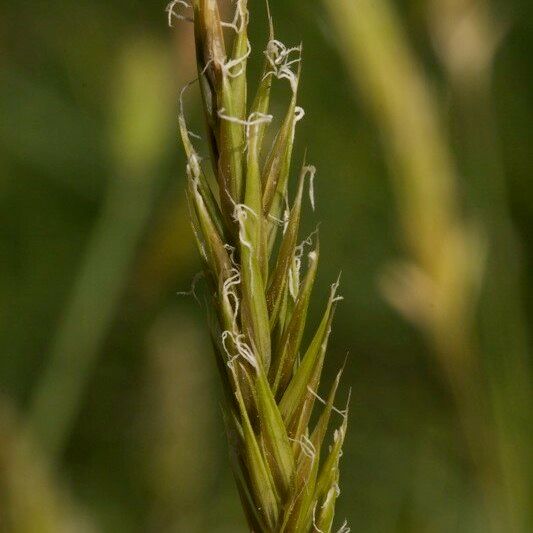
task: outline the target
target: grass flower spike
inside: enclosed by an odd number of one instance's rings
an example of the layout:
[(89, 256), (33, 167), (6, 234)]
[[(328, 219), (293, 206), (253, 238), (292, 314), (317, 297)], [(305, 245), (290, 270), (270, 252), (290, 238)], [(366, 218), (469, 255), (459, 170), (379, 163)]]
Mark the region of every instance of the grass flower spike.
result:
[[(187, 158), (187, 193), (194, 232), (198, 243), (210, 295), (209, 308), (212, 341), (225, 393), (223, 409), (235, 478), (251, 532), (332, 532), (335, 506), (339, 493), (339, 463), (347, 428), (348, 408), (341, 410), (334, 407), (341, 371), (323, 400), (318, 393), (319, 385), (338, 296), (338, 281), (332, 287), (321, 319), (305, 346), (304, 341), (309, 304), (317, 272), (319, 248), (316, 232), (300, 244), (298, 235), (304, 197), (307, 188), (314, 208), (313, 180), (316, 169), (304, 163), (300, 171), (294, 198), (290, 202), (288, 189), (296, 124), (305, 114), (297, 104), (302, 47), (288, 47), (276, 39), (270, 19), (270, 36), (264, 52), (264, 64), (254, 99), (248, 99), (247, 62), (252, 52), (247, 33), (249, 14), (246, 0), (237, 0), (233, 20), (222, 21), (217, 0), (194, 0), (191, 5), (182, 0), (171, 3), (167, 9), (170, 23), (178, 19), (193, 22), (194, 28), (199, 82), (207, 131), (209, 156), (204, 162), (195, 149), (181, 106), (179, 126)], [(270, 89), (275, 82), (286, 84), (291, 96), (285, 116), (280, 118), (277, 134), (267, 136), (276, 119), (270, 114)], [(328, 438), (328, 428), (332, 417), (339, 419), (332, 436)], [(315, 406), (322, 410), (313, 416)], [(350, 531), (344, 524), (340, 531)]]

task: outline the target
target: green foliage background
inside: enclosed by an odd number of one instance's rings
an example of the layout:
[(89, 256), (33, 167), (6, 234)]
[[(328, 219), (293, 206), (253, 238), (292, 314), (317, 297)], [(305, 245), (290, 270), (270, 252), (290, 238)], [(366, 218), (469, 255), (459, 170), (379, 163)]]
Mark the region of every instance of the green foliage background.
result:
[[(26, 2), (3, 0), (0, 15), (0, 531), (229, 532), (245, 530), (231, 475), (218, 405), (219, 387), (201, 307), (177, 292), (187, 291), (199, 265), (185, 206), (185, 159), (176, 134), (178, 89), (195, 76), (191, 29), (185, 24), (170, 32), (159, 2), (112, 0)], [(316, 2), (271, 0), (278, 38), (288, 43), (304, 42), (304, 65), (300, 103), (308, 114), (297, 130), (297, 145), (319, 169), (316, 183), (317, 213), (305, 217), (309, 231), (320, 220), (322, 261), (316, 293), (324, 295), (341, 269), (344, 301), (337, 314), (328, 369), (332, 375), (350, 351), (344, 381), (353, 387), (350, 425), (343, 462), (338, 516), (348, 518), (354, 532), (474, 532), (484, 512), (455, 404), (428, 341), (385, 302), (377, 283), (385, 267), (404, 253), (388, 161), (379, 130), (345, 64), (337, 31), (325, 8)], [(517, 271), (509, 265), (509, 276), (518, 277), (526, 331), (531, 327), (533, 306), (533, 210), (532, 153), (528, 143), (533, 117), (533, 12), (529, 1), (493, 1), (493, 10), (508, 29), (495, 57), (492, 110), (498, 127), (497, 153), (505, 170), (506, 203), (517, 241), (510, 244)], [(394, 3), (400, 19), (436, 93), (453, 150), (461, 166), (465, 152), (456, 118), (460, 113), (436, 56), (427, 22), (428, 1), (404, 0)], [(462, 202), (474, 212), (483, 202), (483, 178), (465, 172), (459, 187)], [(256, 70), (267, 34), (262, 2), (250, 2)], [(187, 102), (191, 122), (201, 134), (199, 100), (191, 95)], [(478, 154), (481, 163), (494, 157), (492, 153)], [(279, 113), (285, 104), (280, 92)]]

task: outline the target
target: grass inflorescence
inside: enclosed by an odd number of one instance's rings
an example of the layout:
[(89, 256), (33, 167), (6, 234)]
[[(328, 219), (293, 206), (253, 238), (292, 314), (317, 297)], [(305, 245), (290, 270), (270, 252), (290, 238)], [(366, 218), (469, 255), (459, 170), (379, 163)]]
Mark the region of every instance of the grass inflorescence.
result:
[[(208, 139), (209, 160), (203, 161), (196, 150), (181, 107), (179, 125), (187, 159), (187, 192), (193, 229), (199, 248), (210, 295), (209, 310), (212, 341), (225, 393), (223, 409), (235, 478), (250, 529), (255, 532), (330, 532), (333, 528), (335, 504), (339, 494), (339, 463), (347, 428), (348, 410), (333, 407), (342, 372), (338, 374), (324, 400), (317, 394), (338, 297), (338, 282), (332, 285), (324, 312), (307, 346), (303, 342), (311, 295), (317, 272), (319, 249), (317, 232), (300, 243), (299, 230), (306, 187), (314, 207), (313, 180), (316, 168), (303, 163), (294, 196), (290, 202), (288, 189), (296, 124), (305, 114), (297, 104), (302, 47), (288, 47), (276, 39), (269, 13), (270, 35), (264, 53), (264, 66), (253, 101), (248, 99), (247, 63), (252, 51), (248, 37), (249, 14), (246, 0), (237, 0), (233, 21), (222, 21), (217, 0), (194, 0), (191, 5), (181, 0), (168, 5), (169, 21), (179, 18), (194, 23), (197, 65)], [(286, 84), (291, 96), (288, 108), (275, 135), (270, 136), (274, 116), (270, 112), (271, 89), (274, 82)], [(341, 418), (330, 445), (326, 445), (329, 422), (334, 413)], [(315, 405), (322, 409), (312, 418)], [(340, 531), (350, 531), (344, 524)]]

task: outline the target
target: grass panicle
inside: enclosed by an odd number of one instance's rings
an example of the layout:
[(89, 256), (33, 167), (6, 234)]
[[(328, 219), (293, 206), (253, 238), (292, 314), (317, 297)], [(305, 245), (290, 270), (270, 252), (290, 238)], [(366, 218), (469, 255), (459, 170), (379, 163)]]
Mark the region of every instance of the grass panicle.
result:
[[(314, 167), (303, 164), (292, 204), (288, 194), (295, 130), (305, 111), (297, 105), (302, 46), (288, 47), (275, 39), (271, 16), (269, 39), (264, 52), (264, 65), (255, 96), (248, 99), (247, 63), (252, 50), (247, 33), (249, 14), (246, 0), (237, 0), (233, 21), (223, 21), (217, 0), (194, 0), (191, 5), (181, 1), (168, 5), (169, 20), (188, 20), (194, 24), (198, 77), (206, 125), (209, 160), (203, 161), (193, 144), (181, 106), (179, 125), (187, 160), (187, 192), (193, 228), (202, 260), (210, 296), (209, 307), (212, 341), (225, 393), (223, 409), (235, 478), (251, 532), (332, 532), (335, 506), (339, 493), (339, 465), (349, 412), (333, 407), (340, 379), (340, 372), (324, 400), (317, 394), (337, 301), (338, 282), (333, 285), (324, 311), (307, 347), (304, 343), (309, 304), (317, 272), (319, 253), (317, 232), (300, 244), (298, 236), (305, 190), (309, 186), (312, 207)], [(269, 113), (271, 89), (274, 82), (285, 84), (292, 95), (276, 134), (272, 132), (274, 117)], [(328, 437), (328, 427), (333, 416), (339, 417), (336, 430)], [(315, 406), (323, 410), (313, 418)], [(350, 531), (344, 523), (340, 531)]]

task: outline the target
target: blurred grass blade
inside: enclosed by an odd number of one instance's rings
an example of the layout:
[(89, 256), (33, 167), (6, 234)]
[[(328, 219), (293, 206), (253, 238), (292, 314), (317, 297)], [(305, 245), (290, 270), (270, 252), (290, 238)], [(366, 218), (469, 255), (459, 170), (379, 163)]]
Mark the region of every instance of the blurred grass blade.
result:
[(108, 186), (101, 214), (93, 230), (60, 325), (52, 342), (43, 375), (38, 382), (29, 407), (28, 422), (37, 440), (55, 461), (63, 451), (80, 408), (87, 382), (90, 378), (100, 350), (116, 312), (140, 238), (149, 219), (159, 189), (158, 166), (166, 145), (167, 120), (171, 97), (167, 77), (168, 65), (164, 51), (152, 42), (137, 39), (135, 43), (128, 43), (121, 57), (115, 98), (111, 137), (114, 167), (113, 176)]

